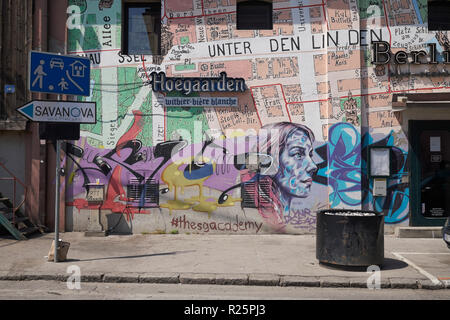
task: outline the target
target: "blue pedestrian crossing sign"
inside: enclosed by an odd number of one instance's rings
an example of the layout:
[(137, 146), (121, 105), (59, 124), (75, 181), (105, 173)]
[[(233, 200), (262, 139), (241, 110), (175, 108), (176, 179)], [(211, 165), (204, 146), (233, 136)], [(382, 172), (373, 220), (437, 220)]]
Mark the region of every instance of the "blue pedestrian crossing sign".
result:
[(28, 86), (30, 91), (54, 94), (59, 94), (83, 96), (90, 96), (90, 59), (76, 56), (62, 55), (36, 51), (31, 51), (29, 57), (29, 77)]

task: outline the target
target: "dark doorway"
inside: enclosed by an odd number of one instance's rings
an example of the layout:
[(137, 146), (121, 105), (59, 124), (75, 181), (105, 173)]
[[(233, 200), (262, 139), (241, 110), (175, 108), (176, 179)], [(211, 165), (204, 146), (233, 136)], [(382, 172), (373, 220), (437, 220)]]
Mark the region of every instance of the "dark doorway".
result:
[(416, 121), (410, 120), (409, 125), (411, 172), (411, 186), (410, 201), (411, 217), (410, 224), (413, 226), (443, 226), (446, 218), (450, 212), (450, 121)]

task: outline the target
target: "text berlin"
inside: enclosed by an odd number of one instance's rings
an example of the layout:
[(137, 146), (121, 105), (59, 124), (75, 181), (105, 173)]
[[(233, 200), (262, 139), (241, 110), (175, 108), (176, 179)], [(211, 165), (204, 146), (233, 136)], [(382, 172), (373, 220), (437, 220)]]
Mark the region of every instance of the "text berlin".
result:
[[(374, 59), (372, 62), (373, 64), (378, 65), (388, 64), (393, 57), (393, 62), (400, 65), (409, 63), (418, 65), (421, 64), (438, 64), (437, 57), (436, 43), (427, 43), (430, 49), (428, 53), (424, 50), (416, 51), (412, 51), (408, 54), (407, 52), (403, 51), (397, 51), (394, 55), (390, 51), (390, 44), (385, 41), (372, 41), (373, 55)], [(450, 64), (450, 51), (441, 51), (444, 58), (443, 64)], [(423, 62), (425, 58), (426, 62)]]

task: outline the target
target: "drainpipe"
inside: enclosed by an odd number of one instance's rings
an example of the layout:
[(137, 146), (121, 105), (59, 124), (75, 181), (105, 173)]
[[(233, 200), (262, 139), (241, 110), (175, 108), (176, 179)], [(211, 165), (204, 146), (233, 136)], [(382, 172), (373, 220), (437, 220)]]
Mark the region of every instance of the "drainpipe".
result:
[[(34, 15), (33, 19), (34, 23), (33, 28), (33, 49), (39, 51), (47, 51), (47, 44), (48, 22), (48, 0), (34, 0)], [(39, 93), (36, 95), (40, 95)]]
[[(28, 187), (25, 205), (25, 210), (31, 221), (43, 225), (46, 219), (45, 194), (45, 187), (46, 183), (45, 179), (46, 171), (45, 144), (41, 144), (39, 138), (39, 124), (35, 122), (29, 122), (29, 132), (26, 138), (26, 183)], [(27, 5), (31, 12), (28, 13), (28, 20), (31, 24), (28, 28), (28, 32), (32, 37), (32, 43), (27, 47), (27, 51), (31, 50), (43, 51), (47, 51), (47, 0), (27, 0)], [(31, 99), (45, 99), (47, 95), (38, 93), (31, 93)]]

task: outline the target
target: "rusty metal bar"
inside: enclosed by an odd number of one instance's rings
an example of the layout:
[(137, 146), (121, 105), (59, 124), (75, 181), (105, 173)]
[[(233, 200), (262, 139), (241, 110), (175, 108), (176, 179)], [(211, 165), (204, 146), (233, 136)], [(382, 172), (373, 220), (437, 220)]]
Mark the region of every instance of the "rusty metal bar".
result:
[[(1, 167), (12, 177), (0, 177), (0, 180), (13, 180), (13, 199), (12, 206), (13, 224), (15, 221), (15, 216), (16, 212), (20, 209), (25, 202), (28, 190), (27, 186), (9, 170), (8, 169), (4, 164), (0, 162), (0, 167)], [(18, 206), (16, 206), (16, 182), (20, 182), (19, 183), (24, 189), (24, 198)]]
[(13, 210), (12, 214), (13, 218), (13, 225), (15, 222), (15, 214), (16, 198), (16, 178), (14, 178), (13, 181)]
[(12, 177), (16, 179), (17, 179), (18, 182), (25, 188), (26, 188), (26, 185), (9, 170), (6, 167), (2, 162), (0, 162), (0, 166)]

